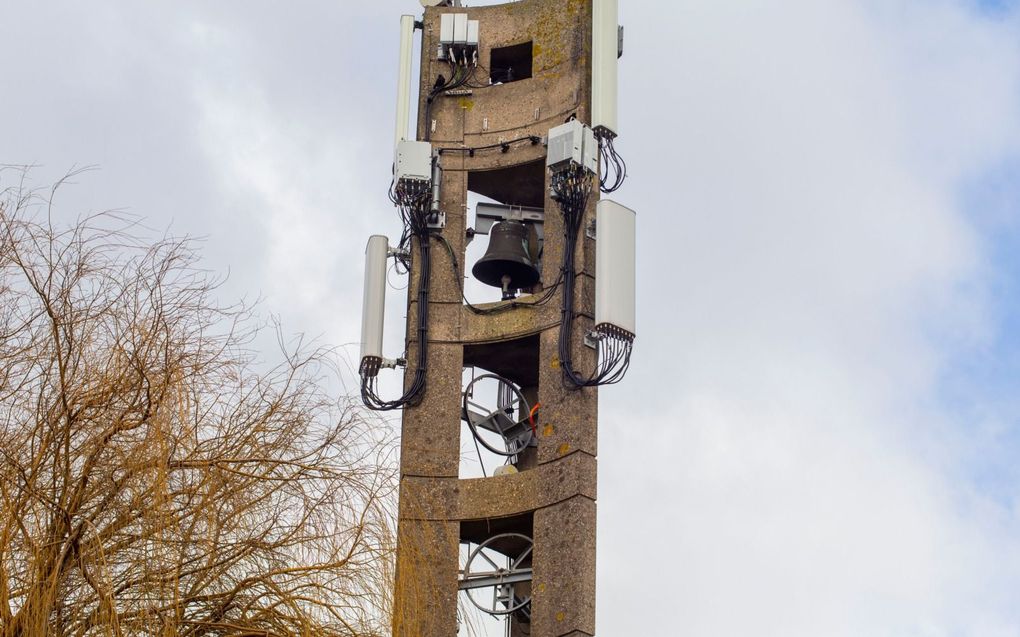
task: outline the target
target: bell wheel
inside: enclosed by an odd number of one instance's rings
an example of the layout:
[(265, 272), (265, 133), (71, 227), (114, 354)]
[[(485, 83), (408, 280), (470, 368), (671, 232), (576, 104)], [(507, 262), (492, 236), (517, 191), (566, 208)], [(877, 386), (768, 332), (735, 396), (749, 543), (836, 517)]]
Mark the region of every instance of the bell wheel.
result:
[(508, 615), (528, 610), (531, 599), (530, 591), (522, 594), (520, 584), (531, 583), (533, 542), (530, 537), (517, 533), (503, 533), (491, 537), (475, 547), (470, 551), (461, 574), (459, 588), (465, 592), (470, 602), (481, 611), (496, 616)]
[(533, 434), (528, 418), (530, 407), (521, 390), (511, 381), (499, 375), (490, 373), (480, 375), (472, 379), (464, 389), (462, 403), (462, 418), (467, 424), (476, 441), (491, 453), (506, 457), (515, 457), (533, 442)]

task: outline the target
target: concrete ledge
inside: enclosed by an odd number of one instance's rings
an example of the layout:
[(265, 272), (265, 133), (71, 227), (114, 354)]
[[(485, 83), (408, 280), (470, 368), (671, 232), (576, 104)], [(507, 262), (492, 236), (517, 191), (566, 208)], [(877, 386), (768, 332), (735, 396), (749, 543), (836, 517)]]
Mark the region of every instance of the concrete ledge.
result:
[(596, 458), (585, 453), (575, 452), (554, 461), (520, 473), (504, 476), (472, 479), (430, 478), (406, 475), (401, 480), (400, 518), (409, 520), (460, 521), (514, 516), (548, 507), (580, 495), (592, 500), (596, 499)]

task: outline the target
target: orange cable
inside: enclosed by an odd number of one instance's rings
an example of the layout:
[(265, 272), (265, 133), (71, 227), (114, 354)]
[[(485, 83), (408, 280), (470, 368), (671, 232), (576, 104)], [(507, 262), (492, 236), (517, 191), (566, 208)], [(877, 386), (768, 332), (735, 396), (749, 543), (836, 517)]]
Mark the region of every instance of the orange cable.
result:
[(531, 426), (533, 434), (537, 435), (537, 428), (534, 416), (542, 404), (538, 401), (531, 409), (529, 413), (529, 422)]

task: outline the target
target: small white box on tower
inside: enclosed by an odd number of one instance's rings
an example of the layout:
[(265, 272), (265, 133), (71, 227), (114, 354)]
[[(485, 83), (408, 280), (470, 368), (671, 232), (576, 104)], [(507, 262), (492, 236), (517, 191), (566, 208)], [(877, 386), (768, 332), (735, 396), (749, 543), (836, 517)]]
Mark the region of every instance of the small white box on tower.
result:
[(584, 126), (578, 120), (572, 120), (563, 124), (550, 129), (548, 138), (547, 159), (547, 167), (555, 172), (565, 169), (572, 165), (583, 166)]
[(419, 141), (405, 141), (398, 142), (396, 157), (396, 178), (398, 182), (406, 180), (411, 181), (430, 181), (432, 170), (432, 147), (429, 142)]
[(445, 13), (440, 16), (440, 42), (445, 44), (454, 42), (454, 20), (455, 14), (449, 13)]
[(573, 166), (581, 167), (593, 173), (597, 171), (598, 151), (598, 144), (591, 129), (576, 119), (553, 128), (549, 132), (547, 154), (547, 167), (555, 173)]
[(479, 20), (468, 20), (468, 13), (445, 13), (440, 15), (440, 24), (439, 45), (437, 55), (439, 60), (450, 60), (461, 63), (473, 62), (477, 52), (479, 41)]
[(453, 44), (462, 45), (467, 43), (468, 25), (468, 15), (465, 13), (454, 14)]

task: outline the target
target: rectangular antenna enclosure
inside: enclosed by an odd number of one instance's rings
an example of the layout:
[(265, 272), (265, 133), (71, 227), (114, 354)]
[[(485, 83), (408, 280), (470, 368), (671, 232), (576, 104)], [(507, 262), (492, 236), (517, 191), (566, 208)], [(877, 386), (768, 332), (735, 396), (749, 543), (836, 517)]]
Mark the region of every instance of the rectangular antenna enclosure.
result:
[(432, 147), (429, 142), (404, 140), (397, 143), (395, 175), (398, 182), (407, 180), (412, 181), (430, 181), (432, 173)]
[(593, 174), (597, 172), (598, 168), (599, 147), (593, 129), (585, 126), (583, 130), (582, 160), (584, 168)]
[(547, 159), (547, 167), (555, 173), (573, 166), (582, 167), (593, 174), (597, 170), (598, 152), (598, 144), (593, 131), (578, 120), (572, 120), (566, 123), (550, 129), (548, 138)]
[(550, 129), (548, 137), (547, 158), (547, 167), (554, 172), (566, 169), (572, 165), (583, 166), (584, 125), (577, 120), (572, 120), (563, 124)]
[(400, 34), (399, 57), (395, 131), (395, 144), (408, 138), (408, 130), (411, 98), (412, 60), (412, 51), (414, 24), (414, 17), (410, 15), (402, 15), (400, 22)]
[(454, 42), (454, 19), (456, 14), (449, 13), (445, 13), (440, 16), (440, 43), (445, 44), (449, 44)]
[(635, 316), (636, 250), (636, 212), (611, 200), (603, 199), (596, 204), (596, 275), (595, 330), (605, 332), (622, 331), (632, 337), (636, 334)]
[[(388, 250), (388, 238), (381, 235), (373, 235), (369, 239), (366, 247), (363, 296), (360, 369), (377, 371), (383, 358), (383, 332), (385, 305), (385, 293)], [(366, 364), (366, 358), (372, 359)]]
[(621, 32), (618, 27), (618, 0), (593, 0), (592, 51), (592, 127), (596, 130), (602, 129), (614, 138), (618, 132), (617, 116), (618, 60), (621, 49)]
[(462, 45), (467, 43), (468, 17), (467, 13), (454, 14), (454, 20), (453, 43), (455, 44)]
[(468, 20), (468, 13), (445, 13), (440, 15), (439, 59), (446, 60), (452, 58), (465, 63), (470, 60), (469, 54), (474, 54), (477, 50), (479, 39), (479, 20)]

